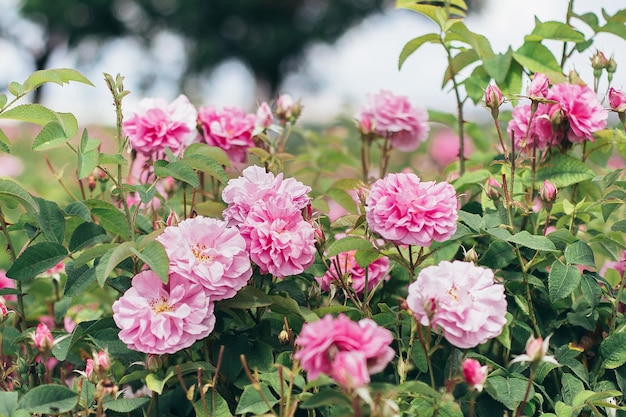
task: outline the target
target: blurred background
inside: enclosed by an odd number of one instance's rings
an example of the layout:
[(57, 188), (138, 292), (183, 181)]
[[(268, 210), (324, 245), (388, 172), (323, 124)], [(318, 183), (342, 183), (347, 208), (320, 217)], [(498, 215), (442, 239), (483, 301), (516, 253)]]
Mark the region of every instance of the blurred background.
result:
[[(386, 89), (409, 96), (413, 103), (433, 109), (454, 112), (453, 96), (440, 88), (446, 61), (443, 48), (427, 44), (407, 60), (401, 71), (397, 68), (398, 55), (407, 41), (422, 34), (437, 31), (435, 24), (413, 12), (395, 9), (393, 1), (377, 0), (0, 0), (0, 91), (11, 81), (23, 81), (34, 69), (68, 67), (78, 69), (96, 84), (96, 88), (76, 84), (63, 88), (46, 86), (35, 99), (59, 111), (73, 112), (81, 123), (114, 124), (114, 116), (102, 72), (126, 75), (126, 87), (133, 93), (125, 99), (127, 109), (142, 98), (160, 96), (170, 100), (183, 91), (197, 105), (239, 105), (252, 112), (256, 103), (286, 92), (304, 101), (304, 121), (327, 122), (340, 114), (351, 115), (368, 93)], [(516, 50), (523, 42), (523, 36), (533, 30), (535, 15), (542, 21), (564, 19), (568, 0), (466, 0), (470, 9), (466, 22), (470, 29), (487, 37), (496, 52), (505, 52), (509, 45)], [(626, 65), (626, 51), (616, 49), (620, 38), (607, 35), (597, 37), (593, 47), (571, 62), (571, 69), (576, 69), (586, 81), (591, 82), (590, 55), (598, 49), (617, 60), (618, 70), (614, 85), (619, 88), (626, 87), (620, 66)], [(616, 0), (575, 0), (575, 13), (614, 11), (624, 7), (624, 2)], [(488, 113), (478, 107), (470, 117), (487, 117)]]

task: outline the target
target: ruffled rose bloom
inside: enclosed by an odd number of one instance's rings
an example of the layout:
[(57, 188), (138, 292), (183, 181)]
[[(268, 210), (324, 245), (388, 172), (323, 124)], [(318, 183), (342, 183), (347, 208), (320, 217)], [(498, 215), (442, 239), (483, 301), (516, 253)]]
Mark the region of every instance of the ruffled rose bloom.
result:
[(370, 124), (378, 136), (390, 138), (391, 145), (399, 150), (408, 152), (416, 149), (422, 141), (426, 140), (429, 130), (428, 115), (425, 109), (412, 106), (407, 97), (402, 95), (395, 95), (389, 91), (383, 90), (376, 94), (368, 96), (368, 102), (356, 116), (357, 124), (362, 125)]
[(227, 226), (225, 221), (199, 216), (179, 222), (177, 226), (166, 227), (163, 232), (157, 239), (164, 247), (170, 261), (170, 272), (176, 272), (201, 285), (205, 290), (212, 301), (216, 301), (233, 297), (239, 290), (245, 286), (252, 274), (250, 259), (246, 250), (246, 242), (237, 228)]
[(260, 267), (262, 273), (268, 272), (277, 277), (284, 277), (301, 273), (313, 263), (316, 251), (315, 246), (315, 230), (311, 224), (303, 219), (301, 209), (294, 205), (288, 195), (270, 196), (264, 201), (252, 207), (244, 223), (240, 224), (241, 235), (245, 238), (252, 261)]
[(309, 381), (317, 379), (321, 373), (328, 375), (345, 388), (357, 388), (370, 382), (370, 375), (383, 371), (389, 362), (393, 359), (395, 352), (390, 346), (393, 341), (393, 336), (390, 331), (377, 325), (372, 319), (362, 319), (358, 323), (351, 320), (345, 315), (341, 314), (336, 318), (329, 314), (314, 323), (305, 323), (296, 341), (299, 348), (294, 355), (295, 359), (299, 360), (302, 367), (307, 373)]
[(119, 337), (129, 348), (140, 352), (158, 354), (175, 353), (190, 346), (196, 341), (207, 337), (215, 326), (214, 305), (205, 292), (203, 287), (174, 272), (170, 273), (168, 283), (164, 284), (154, 272), (147, 270), (136, 275), (132, 281), (132, 287), (126, 291), (122, 297), (113, 303), (113, 319), (120, 330)]
[(284, 179), (282, 173), (275, 175), (258, 166), (251, 166), (243, 170), (241, 177), (229, 180), (222, 194), (222, 198), (228, 205), (223, 214), (225, 220), (231, 225), (237, 225), (244, 222), (251, 208), (273, 196), (284, 195), (292, 199), (290, 204), (302, 210), (310, 203), (310, 199), (307, 195), (312, 189), (293, 178)]
[(366, 219), (371, 230), (380, 235), (384, 239), (400, 244), (430, 246), (434, 240), (440, 242), (447, 240), (455, 233), (457, 226), (457, 200), (454, 188), (449, 183), (421, 182), (417, 175), (410, 173), (399, 173), (388, 175), (372, 184), (369, 194), (366, 200)]
[(512, 118), (509, 122), (508, 127), (509, 136), (514, 136), (516, 148), (523, 151), (530, 153), (534, 145), (539, 150), (543, 150), (560, 142), (563, 137), (563, 132), (560, 130), (553, 132), (552, 124), (549, 113), (550, 105), (544, 104), (539, 104), (533, 118), (529, 131), (528, 127), (531, 114), (531, 108), (530, 104), (520, 104), (513, 109)]
[[(315, 277), (320, 286), (323, 291), (330, 291), (332, 285), (338, 286), (337, 280), (348, 280), (349, 284), (357, 295), (361, 296), (365, 291), (366, 276), (368, 284), (368, 290), (373, 289), (383, 278), (388, 281), (389, 277), (387, 273), (389, 270), (389, 259), (386, 257), (379, 258), (364, 268), (358, 264), (355, 258), (356, 251), (341, 252), (332, 263), (331, 268), (321, 277)], [(338, 270), (332, 266), (337, 266)]]
[(623, 91), (610, 87), (608, 94), (608, 98), (609, 104), (612, 110), (619, 113), (623, 113), (626, 112), (626, 95)]
[(132, 148), (148, 156), (163, 152), (167, 146), (173, 153), (177, 153), (196, 140), (197, 136), (196, 126), (197, 112), (195, 108), (184, 95), (180, 95), (169, 104), (163, 98), (147, 98), (142, 100), (134, 114), (123, 123), (123, 133), (129, 137)]
[[(430, 141), (429, 154), (434, 161), (442, 168), (446, 167), (454, 161), (458, 160), (460, 151), (460, 143), (458, 135), (451, 129), (446, 128), (437, 131), (432, 137)], [(466, 136), (464, 139), (464, 156), (471, 155), (473, 152), (473, 144)]]
[(545, 74), (541, 73), (536, 73), (532, 79), (527, 92), (528, 97), (532, 100), (536, 100), (543, 99), (547, 96), (549, 89), (549, 80)]
[(463, 362), (462, 369), (464, 379), (467, 384), (479, 392), (483, 391), (484, 384), (487, 380), (488, 372), (487, 366), (482, 366), (476, 359), (468, 358)]
[(232, 161), (241, 163), (246, 161), (248, 148), (255, 147), (252, 134), (255, 127), (256, 119), (256, 114), (247, 114), (241, 109), (237, 107), (224, 107), (223, 111), (219, 112), (214, 106), (200, 108), (198, 114), (198, 121), (203, 133), (204, 138), (207, 144), (218, 147), (224, 150)]
[(417, 321), (424, 326), (430, 326), (436, 331), (441, 330), (445, 338), (453, 345), (460, 348), (472, 348), (499, 335), (506, 323), (507, 302), (505, 298), (503, 285), (494, 283), (494, 275), (490, 269), (475, 266), (474, 263), (457, 261), (451, 262), (443, 261), (438, 265), (425, 268), (419, 273), (416, 281), (409, 285), (407, 303)]
[(273, 120), (273, 116), (271, 108), (267, 102), (263, 102), (258, 108), (255, 117), (256, 117), (255, 122), (255, 127), (263, 129), (269, 128), (272, 124)]
[[(564, 83), (553, 85), (546, 98), (557, 102), (558, 107), (567, 119), (569, 127), (567, 131), (567, 139), (573, 143), (578, 143), (582, 142), (586, 139), (593, 141), (593, 133), (605, 128), (607, 124), (608, 113), (603, 107), (597, 97), (596, 93), (589, 87), (585, 85)], [(550, 112), (551, 116), (555, 110), (551, 110)]]

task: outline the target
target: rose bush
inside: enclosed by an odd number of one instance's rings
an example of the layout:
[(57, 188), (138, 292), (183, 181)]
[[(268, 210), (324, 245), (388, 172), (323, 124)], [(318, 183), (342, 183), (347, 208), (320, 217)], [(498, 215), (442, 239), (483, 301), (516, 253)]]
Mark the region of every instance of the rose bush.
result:
[[(533, 32), (505, 53), (495, 53), (487, 39), (464, 24), (464, 1), (428, 2), (397, 0), (397, 6), (428, 16), (438, 30), (408, 41), (400, 55), (400, 66), (427, 42), (443, 48), (449, 60), (443, 84), (453, 90), (458, 104), (454, 114), (423, 110), (404, 95), (387, 91), (371, 94), (347, 128), (318, 131), (300, 126), (301, 102), (284, 93), (252, 112), (228, 106), (194, 106), (183, 94), (170, 103), (160, 98), (141, 100), (136, 109), (125, 108), (123, 78), (104, 75), (115, 105), (115, 130), (82, 129), (74, 116), (22, 100), (43, 83), (92, 83), (73, 69), (40, 70), (0, 95), (0, 118), (42, 126), (31, 138), (11, 133), (11, 125), (0, 124), (0, 150), (36, 162), (45, 162), (52, 176), (31, 169), (2, 171), (22, 176), (0, 178), (0, 241), (6, 249), (0, 261), (0, 416), (267, 416), (539, 416), (620, 415), (625, 412), (626, 352), (624, 304), (626, 241), (624, 161), (626, 154), (624, 95), (615, 60), (596, 50), (591, 59), (593, 79), (583, 81), (568, 64), (572, 54), (589, 51), (600, 32), (622, 36), (626, 9), (611, 15), (578, 14), (570, 0), (565, 23), (536, 21)], [(471, 103), (485, 106), (494, 123), (481, 126), (468, 120), (463, 108)], [(428, 134), (431, 123), (446, 134), (446, 149), (434, 149)], [(547, 47), (556, 41), (564, 45), (560, 62)], [(28, 140), (33, 152), (22, 150)]]

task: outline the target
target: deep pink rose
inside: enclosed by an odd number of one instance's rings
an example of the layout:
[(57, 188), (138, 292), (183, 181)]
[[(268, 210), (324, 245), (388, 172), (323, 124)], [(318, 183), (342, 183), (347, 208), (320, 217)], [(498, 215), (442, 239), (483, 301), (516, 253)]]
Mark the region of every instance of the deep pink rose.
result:
[(307, 195), (312, 189), (291, 177), (284, 179), (282, 173), (275, 175), (258, 166), (251, 166), (243, 170), (241, 177), (229, 180), (222, 193), (222, 198), (228, 205), (223, 214), (225, 220), (231, 225), (238, 225), (245, 220), (251, 208), (272, 196), (284, 195), (291, 200), (290, 204), (302, 210), (310, 203), (310, 199)]
[[(0, 289), (15, 289), (15, 280), (11, 279), (6, 276), (6, 270), (0, 270)], [(7, 294), (9, 295), (0, 296), (0, 301), (4, 300), (12, 302), (17, 301), (17, 296), (13, 294)]]
[(441, 330), (445, 338), (453, 345), (460, 348), (472, 348), (500, 334), (506, 322), (507, 303), (504, 294), (504, 285), (494, 283), (494, 273), (489, 269), (475, 266), (474, 263), (457, 261), (451, 262), (443, 261), (437, 265), (424, 268), (418, 275), (416, 281), (409, 285), (407, 303), (414, 316), (420, 324), (431, 327), (436, 331)]
[(549, 89), (549, 80), (545, 74), (541, 73), (536, 73), (532, 79), (527, 92), (528, 97), (533, 100), (543, 99), (547, 96)]
[(303, 219), (301, 211), (292, 201), (288, 195), (279, 195), (270, 197), (251, 208), (244, 222), (239, 225), (242, 235), (246, 240), (251, 260), (259, 266), (263, 273), (268, 272), (277, 277), (284, 277), (301, 273), (313, 263), (316, 251), (315, 246), (315, 230), (311, 224)]
[(422, 182), (414, 173), (394, 173), (376, 181), (371, 187), (369, 194), (366, 200), (366, 219), (371, 230), (377, 233), (383, 238), (398, 244), (429, 246), (435, 241), (441, 242), (447, 240), (455, 233), (457, 226), (457, 200), (454, 188), (446, 182), (437, 183), (433, 182)]
[(237, 228), (227, 226), (225, 221), (198, 216), (182, 221), (176, 226), (166, 227), (163, 232), (157, 239), (164, 247), (169, 259), (171, 272), (176, 272), (201, 285), (205, 290), (212, 302), (233, 297), (237, 292), (246, 285), (252, 274), (250, 259), (246, 249), (246, 242)]
[[(607, 124), (608, 113), (603, 107), (597, 97), (596, 93), (589, 87), (585, 85), (564, 83), (553, 85), (546, 98), (557, 102), (560, 109), (567, 120), (569, 127), (567, 134), (567, 138), (570, 142), (575, 143), (583, 142), (586, 139), (593, 141), (593, 133), (605, 128)], [(553, 111), (549, 112), (552, 116)]]
[(233, 162), (245, 162), (247, 158), (247, 151), (249, 147), (255, 147), (252, 134), (255, 127), (256, 118), (256, 114), (247, 114), (241, 109), (237, 107), (224, 107), (223, 111), (219, 112), (214, 106), (200, 108), (198, 112), (198, 121), (203, 133), (204, 138), (207, 144), (218, 147), (224, 150)]
[(147, 270), (136, 275), (132, 281), (132, 287), (125, 292), (123, 296), (113, 303), (113, 319), (120, 330), (119, 337), (129, 348), (140, 352), (157, 354), (174, 353), (191, 346), (195, 341), (205, 338), (211, 333), (215, 325), (214, 304), (206, 294), (203, 287), (174, 272), (170, 273), (168, 284), (164, 284), (154, 272)]
[(608, 94), (608, 99), (611, 109), (616, 112), (621, 113), (626, 112), (626, 95), (623, 91), (610, 87)]
[(323, 291), (330, 291), (331, 285), (339, 287), (338, 280), (347, 281), (357, 295), (363, 295), (367, 276), (368, 290), (372, 290), (382, 279), (389, 280), (389, 259), (382, 256), (364, 268), (358, 264), (355, 258), (356, 251), (341, 252), (336, 258), (332, 259), (331, 268), (321, 277), (315, 277), (320, 286)]
[(527, 153), (531, 152), (533, 145), (539, 150), (543, 150), (549, 147), (559, 143), (563, 136), (563, 132), (559, 130), (555, 133), (553, 130), (549, 112), (552, 106), (545, 104), (539, 104), (532, 120), (529, 132), (528, 128), (531, 112), (531, 108), (530, 104), (519, 104), (513, 109), (512, 118), (508, 125), (508, 131), (510, 136), (514, 136), (516, 148)]
[(174, 101), (168, 104), (163, 98), (147, 98), (142, 100), (134, 114), (123, 123), (124, 134), (128, 136), (132, 147), (139, 152), (152, 157), (158, 153), (162, 153), (166, 147), (176, 154), (197, 139), (196, 125), (197, 113), (195, 108), (184, 95), (180, 95)]
[(379, 136), (390, 138), (392, 146), (400, 150), (409, 152), (415, 150), (422, 141), (426, 140), (429, 130), (428, 115), (425, 109), (412, 106), (407, 97), (402, 95), (395, 95), (389, 91), (383, 90), (378, 93), (368, 95), (368, 102), (356, 116), (357, 122), (360, 126), (371, 125)]
[(485, 383), (487, 379), (487, 366), (481, 366), (480, 362), (472, 358), (468, 358), (463, 362), (462, 369), (464, 378), (467, 384), (479, 392), (481, 392)]
[(299, 360), (302, 367), (307, 373), (309, 381), (317, 379), (321, 373), (330, 376), (339, 384), (345, 387), (354, 388), (367, 384), (370, 380), (369, 375), (383, 371), (389, 362), (393, 359), (395, 352), (390, 346), (393, 341), (393, 335), (386, 329), (379, 326), (371, 319), (362, 319), (358, 323), (351, 320), (341, 313), (336, 319), (330, 314), (313, 323), (305, 323), (295, 343), (300, 347), (293, 356)]

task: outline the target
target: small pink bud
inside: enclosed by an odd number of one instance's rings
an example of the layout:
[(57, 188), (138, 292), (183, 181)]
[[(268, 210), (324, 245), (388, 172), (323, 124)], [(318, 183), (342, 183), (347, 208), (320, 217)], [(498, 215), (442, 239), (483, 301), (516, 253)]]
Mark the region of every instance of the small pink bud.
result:
[(363, 114), (360, 120), (357, 120), (357, 128), (360, 133), (365, 136), (366, 136), (374, 132), (374, 128), (373, 123), (371, 119), (368, 114)]
[(501, 185), (498, 181), (491, 177), (490, 177), (487, 184), (486, 193), (488, 197), (492, 200), (498, 200), (500, 199), (502, 195), (501, 190)]
[(4, 302), (0, 301), (0, 323), (4, 322), (7, 319), (9, 311)]
[(176, 213), (172, 211), (169, 215), (166, 220), (166, 225), (169, 227), (177, 226), (180, 221)]
[(42, 352), (49, 352), (55, 342), (50, 331), (48, 327), (43, 323), (39, 323), (35, 332), (32, 337), (36, 348)]
[(600, 51), (596, 51), (596, 54), (595, 54), (590, 58), (592, 67), (595, 70), (601, 70), (607, 67), (608, 63), (608, 60), (604, 54)]
[(623, 91), (610, 87), (608, 94), (608, 99), (611, 109), (616, 112), (621, 113), (626, 112), (626, 95)]
[(98, 351), (93, 354), (93, 370), (100, 376), (105, 376), (108, 371), (111, 367), (111, 360), (109, 355), (107, 351)]
[(479, 392), (481, 392), (485, 383), (487, 379), (487, 366), (483, 366), (476, 360), (471, 358), (467, 358), (463, 363), (462, 368), (464, 378), (467, 384), (474, 388)]
[(556, 200), (558, 192), (555, 186), (549, 181), (545, 180), (543, 185), (540, 188), (539, 194), (541, 199), (546, 203), (554, 203)]
[(263, 102), (258, 108), (256, 113), (256, 117), (255, 126), (263, 128), (267, 128), (271, 126), (273, 121), (273, 117), (271, 109), (267, 102)]
[(497, 110), (504, 103), (504, 99), (502, 93), (498, 87), (494, 84), (490, 84), (487, 88), (485, 94), (485, 106), (493, 110)]
[(538, 338), (530, 339), (526, 346), (526, 355), (530, 358), (530, 362), (536, 362), (541, 360), (547, 353), (547, 348), (544, 352), (544, 340), (540, 337)]
[[(87, 359), (86, 361), (86, 365), (84, 373), (84, 376), (89, 380), (93, 382), (92, 379), (94, 375), (93, 371), (94, 369), (94, 363), (93, 359)], [(78, 372), (81, 373), (82, 375), (82, 372)]]
[(535, 73), (527, 92), (529, 98), (532, 100), (544, 99), (547, 96), (549, 87), (549, 81), (546, 75), (542, 73)]
[(278, 98), (276, 104), (276, 115), (283, 123), (287, 122), (294, 123), (299, 117), (301, 113), (302, 107), (299, 101), (295, 103), (291, 96), (287, 94), (281, 94)]

